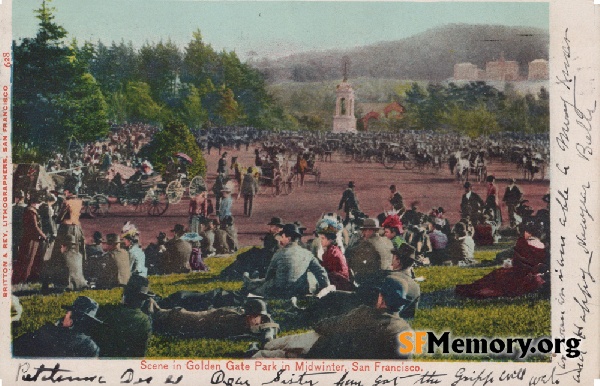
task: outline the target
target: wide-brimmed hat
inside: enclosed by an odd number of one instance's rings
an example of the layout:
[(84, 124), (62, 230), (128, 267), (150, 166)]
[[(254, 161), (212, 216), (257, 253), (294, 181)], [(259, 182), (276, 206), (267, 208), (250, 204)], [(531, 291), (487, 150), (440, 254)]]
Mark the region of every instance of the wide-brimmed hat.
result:
[(111, 233), (106, 235), (106, 240), (104, 241), (106, 244), (115, 245), (121, 243), (120, 236), (114, 233)]
[(122, 229), (121, 237), (123, 238), (132, 239), (136, 239), (139, 235), (139, 231), (136, 226), (129, 221), (127, 221), (124, 225)]
[(267, 225), (270, 225), (283, 227), (284, 225), (281, 218), (277, 217), (273, 217)]
[(63, 305), (62, 308), (68, 310), (77, 315), (83, 315), (94, 321), (100, 323), (104, 323), (95, 317), (99, 307), (98, 303), (92, 299), (88, 297), (84, 296), (80, 296), (70, 305)]
[(316, 225), (315, 232), (318, 234), (336, 234), (343, 229), (341, 224), (337, 221), (329, 218), (325, 218), (318, 221)]
[(362, 229), (376, 229), (376, 230), (380, 229), (379, 222), (378, 223), (377, 219), (369, 218), (365, 218), (363, 221), (363, 225), (359, 228)]
[(185, 228), (184, 225), (180, 224), (175, 224), (174, 228), (171, 231), (175, 233), (183, 233), (185, 232)]
[(394, 214), (387, 217), (382, 224), (382, 227), (387, 228), (392, 228), (397, 230), (399, 235), (400, 234), (404, 233), (402, 222), (397, 214)]
[(133, 296), (138, 295), (150, 297), (154, 297), (156, 295), (149, 291), (149, 283), (148, 278), (135, 274), (130, 277), (124, 289), (124, 296)]
[(382, 295), (388, 310), (392, 312), (397, 312), (407, 303), (407, 299), (405, 299), (406, 288), (402, 282), (393, 276), (387, 276), (384, 280), (381, 286), (377, 287), (378, 291)]
[(415, 257), (416, 253), (416, 249), (409, 244), (407, 243), (403, 243), (397, 248), (393, 248), (391, 251), (392, 253), (400, 258), (409, 258), (415, 261), (416, 262), (417, 261)]
[(184, 240), (191, 242), (195, 242), (200, 241), (203, 239), (199, 234), (195, 232), (190, 232), (192, 233), (187, 233), (182, 236), (181, 239)]
[(263, 300), (255, 298), (247, 300), (244, 306), (244, 311), (245, 309), (244, 315), (269, 315), (267, 309), (267, 304)]
[(282, 231), (278, 233), (280, 234), (284, 234), (288, 236), (290, 236), (294, 235), (298, 237), (299, 237), (303, 236), (298, 227), (298, 226), (292, 223), (293, 224), (287, 224), (283, 225)]

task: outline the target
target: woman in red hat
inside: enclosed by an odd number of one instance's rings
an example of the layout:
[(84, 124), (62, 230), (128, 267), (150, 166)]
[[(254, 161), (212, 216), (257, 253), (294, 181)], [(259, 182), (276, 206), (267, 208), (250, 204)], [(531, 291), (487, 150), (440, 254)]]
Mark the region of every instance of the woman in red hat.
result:
[(392, 241), (394, 248), (399, 249), (401, 245), (406, 242), (402, 235), (404, 233), (402, 223), (398, 215), (394, 214), (387, 217), (382, 224), (382, 226), (384, 229), (384, 234), (388, 239)]

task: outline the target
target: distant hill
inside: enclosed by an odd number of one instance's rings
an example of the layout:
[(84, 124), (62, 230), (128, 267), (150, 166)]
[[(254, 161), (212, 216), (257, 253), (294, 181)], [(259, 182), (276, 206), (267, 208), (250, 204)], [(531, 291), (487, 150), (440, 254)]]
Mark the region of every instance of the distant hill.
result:
[(274, 60), (255, 60), (248, 62), (262, 71), (270, 83), (276, 83), (284, 81), (309, 82), (338, 79), (342, 78), (341, 67), (342, 57), (347, 56), (351, 59), (349, 78), (361, 77), (441, 81), (452, 77), (454, 64), (464, 62), (471, 62), (484, 70), (486, 62), (498, 59), (502, 51), (506, 60), (515, 60), (519, 62), (521, 74), (526, 76), (529, 62), (535, 59), (548, 59), (549, 34), (547, 30), (529, 27), (513, 27), (490, 25), (451, 24), (424, 32), (402, 40), (386, 42), (345, 50), (334, 50), (302, 53)]

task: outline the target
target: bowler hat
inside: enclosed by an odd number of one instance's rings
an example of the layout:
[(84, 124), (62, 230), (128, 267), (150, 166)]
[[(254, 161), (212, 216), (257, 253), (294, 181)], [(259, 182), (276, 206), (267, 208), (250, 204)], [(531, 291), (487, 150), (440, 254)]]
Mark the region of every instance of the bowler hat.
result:
[(360, 229), (380, 229), (378, 220), (377, 219), (369, 218), (365, 218), (363, 222), (363, 224)]
[(96, 314), (99, 308), (99, 306), (97, 302), (90, 298), (85, 296), (80, 296), (70, 305), (63, 305), (62, 308), (68, 310), (77, 315), (83, 315), (99, 323), (104, 323), (95, 317)]
[(470, 188), (472, 186), (470, 182), (468, 181), (466, 182), (465, 182), (463, 186), (465, 187), (463, 188)]
[(174, 229), (173, 227), (172, 232), (176, 233), (176, 234), (180, 233), (184, 233), (185, 232), (185, 228), (184, 225), (180, 224), (175, 224)]
[(284, 234), (289, 237), (292, 236), (302, 237), (302, 234), (298, 228), (297, 225), (293, 224), (284, 224), (283, 227), (282, 232), (281, 230), (280, 234)]
[(283, 227), (285, 225), (282, 223), (282, 219), (278, 217), (273, 217), (267, 225), (270, 225)]
[(392, 190), (396, 190), (396, 185), (392, 184), (393, 185), (390, 185), (389, 189)]
[(244, 307), (245, 311), (244, 315), (269, 315), (267, 311), (267, 305), (264, 301), (260, 299), (252, 298), (245, 303)]

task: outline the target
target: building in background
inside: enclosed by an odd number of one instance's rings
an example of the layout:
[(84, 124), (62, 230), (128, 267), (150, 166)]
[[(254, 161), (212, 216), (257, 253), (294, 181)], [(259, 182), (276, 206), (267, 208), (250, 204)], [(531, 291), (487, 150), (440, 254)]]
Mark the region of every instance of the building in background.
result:
[(528, 76), (528, 80), (532, 81), (539, 80), (545, 80), (549, 79), (549, 68), (548, 61), (543, 59), (536, 59), (529, 63)]

